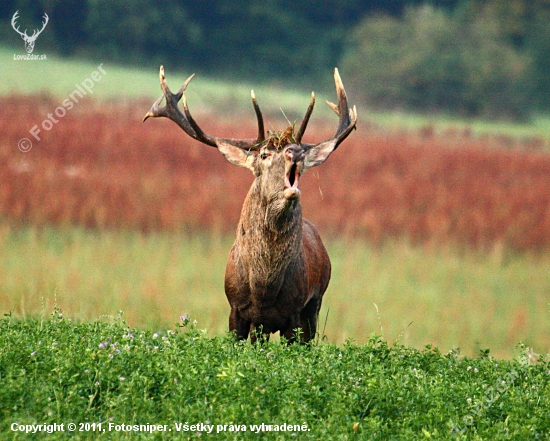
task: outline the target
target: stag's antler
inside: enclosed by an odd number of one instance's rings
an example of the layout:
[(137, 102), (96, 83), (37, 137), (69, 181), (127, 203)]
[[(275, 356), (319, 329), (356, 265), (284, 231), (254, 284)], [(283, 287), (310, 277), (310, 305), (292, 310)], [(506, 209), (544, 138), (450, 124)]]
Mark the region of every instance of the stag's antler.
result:
[[(205, 133), (199, 126), (191, 115), (187, 103), (185, 92), (189, 82), (193, 79), (194, 74), (187, 79), (176, 94), (172, 93), (167, 85), (163, 66), (161, 66), (159, 73), (160, 84), (163, 94), (153, 105), (142, 121), (144, 121), (151, 117), (166, 117), (177, 123), (189, 136), (209, 146), (217, 147), (219, 142), (224, 142), (243, 149), (250, 150), (257, 150), (265, 139), (263, 117), (253, 91), (251, 93), (252, 100), (258, 123), (258, 137), (255, 139), (244, 139), (222, 138), (214, 137)], [(178, 102), (182, 100), (184, 113), (182, 113), (178, 107)], [(167, 104), (163, 107), (158, 107), (164, 98)]]
[[(172, 93), (167, 84), (162, 65), (159, 72), (160, 83), (163, 94), (153, 105), (142, 121), (146, 121), (150, 117), (166, 117), (178, 124), (189, 136), (209, 146), (217, 147), (219, 142), (224, 142), (246, 150), (257, 150), (265, 140), (263, 117), (253, 91), (251, 93), (252, 100), (258, 123), (258, 136), (254, 139), (217, 138), (205, 133), (199, 126), (190, 113), (185, 94), (186, 89), (194, 74), (187, 79), (177, 93)], [(338, 105), (326, 101), (339, 117), (339, 125), (333, 138), (317, 144), (302, 143), (302, 139), (313, 110), (315, 102), (315, 95), (312, 91), (310, 103), (303, 120), (294, 138), (296, 143), (300, 144), (305, 151), (312, 149), (334, 151), (356, 126), (357, 116), (356, 107), (349, 109), (346, 93), (337, 68), (334, 69), (334, 77), (338, 99)], [(178, 107), (178, 103), (182, 99), (183, 113)], [(167, 104), (160, 108), (160, 104), (164, 98)]]
[[(312, 144), (300, 143), (306, 151), (312, 148), (325, 148), (333, 145), (332, 150), (335, 150), (338, 146), (351, 132), (356, 127), (357, 117), (357, 111), (355, 105), (351, 110), (349, 107), (346, 93), (337, 68), (334, 68), (334, 77), (338, 101), (338, 105), (328, 101), (327, 103), (339, 117), (339, 124), (334, 137), (330, 139), (317, 144)], [(312, 98), (309, 106), (299, 131), (296, 137), (297, 141), (300, 142), (307, 125), (310, 116), (313, 109), (314, 101), (314, 96), (312, 93)]]

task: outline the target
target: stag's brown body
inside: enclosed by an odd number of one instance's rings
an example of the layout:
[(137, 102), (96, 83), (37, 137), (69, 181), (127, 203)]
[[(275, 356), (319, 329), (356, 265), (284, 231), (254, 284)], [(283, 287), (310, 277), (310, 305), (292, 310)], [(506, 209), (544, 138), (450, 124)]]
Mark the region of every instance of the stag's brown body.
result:
[[(267, 335), (278, 331), (291, 342), (298, 336), (303, 341), (310, 341), (315, 334), (323, 295), (329, 283), (331, 270), (330, 259), (315, 227), (302, 217), (298, 181), (306, 169), (323, 163), (356, 126), (356, 110), (348, 108), (347, 98), (337, 70), (335, 70), (335, 82), (339, 100), (338, 105), (329, 104), (341, 118), (335, 137), (317, 144), (303, 144), (302, 138), (314, 106), (314, 94), (297, 134), (291, 126), (284, 132), (272, 132), (265, 138), (262, 115), (253, 93), (252, 98), (259, 128), (257, 138), (240, 140), (213, 137), (204, 133), (191, 116), (185, 98), (185, 90), (193, 75), (187, 80), (178, 93), (174, 94), (169, 91), (161, 66), (160, 81), (164, 93), (144, 118), (162, 116), (172, 119), (190, 136), (210, 146), (217, 147), (230, 163), (251, 169), (256, 176), (243, 205), (235, 242), (230, 252), (225, 279), (225, 291), (231, 308), (229, 327), (240, 339), (246, 339), (252, 330)], [(177, 102), (183, 98), (184, 115), (177, 107)], [(252, 332), (251, 340), (256, 341), (257, 332)], [(167, 106), (158, 107), (164, 97)]]
[(309, 342), (316, 329), (318, 315), (323, 295), (329, 283), (331, 269), (329, 257), (315, 227), (308, 221), (302, 219), (301, 206), (298, 199), (290, 200), (285, 199), (282, 188), (270, 194), (263, 189), (261, 180), (257, 177), (244, 202), (235, 242), (230, 253), (225, 279), (225, 292), (231, 306), (230, 329), (236, 331), (238, 336), (246, 337), (249, 331), (261, 327), (261, 332), (267, 335), (279, 331), (288, 339), (292, 341), (296, 329), (300, 328), (303, 333), (302, 338)]

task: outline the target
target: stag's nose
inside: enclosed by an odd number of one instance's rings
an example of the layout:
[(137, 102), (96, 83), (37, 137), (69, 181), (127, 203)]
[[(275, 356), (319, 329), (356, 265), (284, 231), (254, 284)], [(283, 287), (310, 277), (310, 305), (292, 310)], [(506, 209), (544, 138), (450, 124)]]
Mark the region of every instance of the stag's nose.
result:
[(293, 163), (296, 163), (302, 160), (304, 156), (304, 152), (301, 146), (300, 146), (296, 144), (292, 144), (287, 147), (287, 148), (285, 152), (286, 157)]

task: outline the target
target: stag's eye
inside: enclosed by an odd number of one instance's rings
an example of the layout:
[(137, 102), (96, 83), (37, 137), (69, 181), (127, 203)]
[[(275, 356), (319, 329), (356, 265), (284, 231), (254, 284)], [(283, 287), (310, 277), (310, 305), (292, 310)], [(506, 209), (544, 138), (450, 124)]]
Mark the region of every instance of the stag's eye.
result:
[(260, 158), (263, 160), (267, 159), (269, 155), (268, 154), (264, 152), (264, 154), (263, 152), (260, 156)]

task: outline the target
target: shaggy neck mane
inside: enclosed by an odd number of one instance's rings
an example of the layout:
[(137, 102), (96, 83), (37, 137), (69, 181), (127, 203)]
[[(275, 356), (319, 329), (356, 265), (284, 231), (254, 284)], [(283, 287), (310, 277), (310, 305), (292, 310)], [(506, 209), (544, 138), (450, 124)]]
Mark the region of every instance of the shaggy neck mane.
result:
[(248, 260), (250, 275), (260, 283), (267, 283), (278, 278), (279, 274), (285, 271), (286, 267), (299, 257), (302, 235), (302, 215), (300, 201), (288, 201), (280, 193), (269, 200), (261, 194), (259, 179), (256, 179), (249, 192), (243, 205), (241, 216), (237, 233), (237, 238), (243, 250), (242, 257)]

